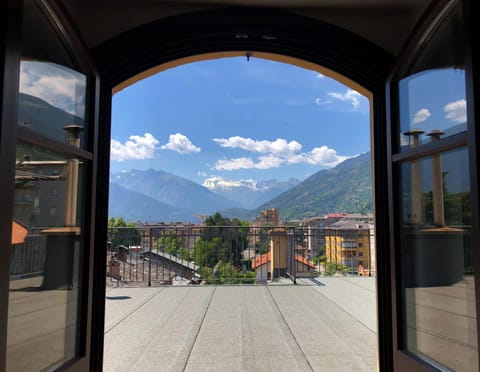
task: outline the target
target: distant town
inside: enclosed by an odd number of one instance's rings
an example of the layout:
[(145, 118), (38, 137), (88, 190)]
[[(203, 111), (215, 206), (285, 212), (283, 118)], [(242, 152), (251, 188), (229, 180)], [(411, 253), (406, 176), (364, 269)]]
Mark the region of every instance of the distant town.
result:
[(322, 216), (280, 222), (278, 209), (272, 208), (264, 210), (250, 222), (224, 217), (218, 212), (210, 216), (199, 215), (201, 223), (179, 222), (168, 223), (160, 222), (151, 224), (142, 222), (128, 223), (122, 218), (111, 218), (109, 222), (109, 244), (107, 258), (107, 277), (110, 285), (119, 285), (123, 282), (141, 282), (170, 284), (174, 280), (199, 284), (252, 284), (284, 279), (295, 280), (300, 277), (314, 277), (320, 275), (345, 275), (374, 276), (376, 272), (375, 253), (375, 229), (372, 215), (356, 213), (332, 213)]

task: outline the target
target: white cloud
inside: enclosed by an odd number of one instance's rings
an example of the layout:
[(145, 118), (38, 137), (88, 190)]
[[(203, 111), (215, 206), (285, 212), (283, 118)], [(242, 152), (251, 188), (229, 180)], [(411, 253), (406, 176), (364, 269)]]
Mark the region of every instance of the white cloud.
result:
[(418, 124), (427, 120), (431, 115), (430, 111), (427, 109), (426, 108), (422, 108), (414, 115), (413, 119), (412, 124)]
[(320, 79), (325, 78), (325, 75), (324, 75), (320, 73), (318, 73), (316, 77)]
[(257, 190), (257, 181), (252, 179), (248, 179), (232, 180), (226, 179), (220, 176), (211, 176), (203, 181), (202, 186), (212, 190), (220, 188), (229, 189), (241, 187), (245, 187), (253, 190)]
[(169, 142), (166, 144), (161, 146), (161, 149), (167, 150), (171, 150), (177, 152), (181, 154), (196, 153), (200, 152), (202, 150), (193, 144), (186, 136), (180, 133), (179, 133), (169, 135)]
[(41, 99), (58, 108), (79, 117), (84, 118), (85, 114), (86, 77), (82, 74), (59, 65), (52, 63), (29, 61), (21, 61), (20, 71), (19, 92), (31, 95)]
[(337, 154), (336, 150), (328, 148), (327, 146), (320, 146), (322, 147), (317, 147), (313, 149), (308, 155), (307, 160), (308, 163), (316, 165), (329, 166), (333, 167), (340, 163), (349, 158), (348, 156), (343, 156)]
[(287, 162), (286, 161), (285, 158), (274, 156), (276, 155), (269, 155), (265, 156), (260, 156), (256, 163), (253, 159), (244, 157), (231, 159), (222, 159), (217, 161), (213, 169), (218, 170), (226, 170), (253, 169), (266, 170), (264, 169), (276, 168)]
[(361, 97), (362, 98), (364, 98), (360, 93), (352, 89), (348, 89), (346, 93), (333, 92), (329, 92), (328, 95), (329, 96), (335, 99), (342, 101), (349, 102), (356, 110), (360, 104)]
[(218, 161), (212, 169), (219, 170), (260, 169), (261, 170), (277, 168), (285, 164), (297, 164), (302, 163), (326, 167), (333, 167), (350, 157), (337, 154), (336, 150), (331, 149), (327, 146), (313, 148), (309, 153), (291, 153), (280, 155), (272, 154), (259, 156), (256, 162), (251, 158), (244, 157), (231, 159), (223, 159)]
[(224, 159), (218, 160), (213, 168), (213, 169), (220, 170), (230, 170), (248, 169), (255, 168), (255, 164), (253, 160), (251, 158), (241, 157), (240, 158), (230, 159)]
[(154, 157), (155, 147), (159, 142), (154, 136), (149, 133), (146, 133), (142, 136), (134, 135), (130, 136), (128, 141), (123, 144), (119, 141), (112, 139), (111, 142), (111, 160), (122, 162), (126, 160), (138, 160), (151, 159)]
[(197, 174), (197, 176), (202, 177), (207, 177), (207, 173), (206, 173), (202, 171), (198, 171)]
[(217, 143), (222, 147), (229, 148), (238, 148), (252, 152), (268, 154), (277, 154), (277, 155), (294, 153), (299, 151), (302, 149), (302, 145), (296, 141), (288, 141), (280, 138), (274, 141), (268, 141), (266, 140), (258, 141), (248, 138), (236, 136), (227, 139), (225, 138), (214, 138), (213, 141)]
[(304, 163), (328, 167), (333, 167), (337, 165), (350, 157), (344, 156), (337, 154), (336, 150), (331, 149), (327, 146), (321, 146), (313, 149), (307, 153), (298, 154), (287, 159), (288, 164)]
[(451, 102), (446, 105), (445, 105), (443, 109), (446, 115), (446, 118), (456, 123), (463, 123), (467, 121), (466, 103), (466, 99), (463, 99), (452, 102)]
[(330, 100), (323, 100), (320, 98), (316, 98), (315, 101), (316, 104), (319, 105), (324, 105), (332, 103), (332, 101)]
[(276, 168), (280, 167), (284, 162), (285, 164), (285, 158), (279, 157), (275, 155), (268, 155), (266, 156), (261, 156), (260, 155), (259, 160), (260, 161), (255, 164), (255, 168), (263, 170), (264, 169)]

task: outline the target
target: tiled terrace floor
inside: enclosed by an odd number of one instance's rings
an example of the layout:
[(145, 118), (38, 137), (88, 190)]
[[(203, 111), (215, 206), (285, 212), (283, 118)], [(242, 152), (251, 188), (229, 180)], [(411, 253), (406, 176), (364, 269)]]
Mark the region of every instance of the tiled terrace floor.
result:
[(300, 280), (299, 285), (241, 286), (171, 286), (152, 288), (115, 288), (107, 290), (104, 371), (113, 371), (337, 371), (376, 371), (376, 319), (375, 284), (373, 278), (320, 278), (318, 283), (307, 279)]

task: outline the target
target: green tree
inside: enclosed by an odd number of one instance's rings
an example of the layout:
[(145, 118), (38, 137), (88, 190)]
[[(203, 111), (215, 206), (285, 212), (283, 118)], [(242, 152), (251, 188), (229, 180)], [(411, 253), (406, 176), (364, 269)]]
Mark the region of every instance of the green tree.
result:
[(325, 276), (331, 276), (337, 273), (340, 273), (344, 275), (347, 273), (348, 269), (345, 265), (334, 263), (327, 263), (326, 265), (326, 269), (324, 273)]
[(181, 238), (174, 234), (170, 235), (166, 235), (162, 236), (157, 240), (155, 248), (166, 253), (171, 254), (177, 256), (182, 247), (181, 246), (181, 242), (182, 244)]
[(115, 218), (113, 217), (108, 220), (108, 240), (112, 243), (112, 248), (116, 248), (120, 245), (129, 246), (136, 245), (140, 245), (141, 241), (141, 235), (135, 223), (128, 223), (121, 217)]
[(218, 261), (214, 268), (203, 268), (199, 271), (203, 279), (209, 284), (255, 284), (255, 273), (250, 271), (251, 272), (244, 272), (240, 271), (234, 266), (228, 262)]
[(220, 261), (228, 262), (240, 269), (242, 256), (242, 251), (248, 247), (248, 222), (239, 220), (238, 218), (230, 219), (224, 217), (218, 212), (213, 215), (208, 217), (205, 221), (206, 226), (197, 242), (196, 247), (195, 261), (197, 265), (206, 265), (212, 268)]

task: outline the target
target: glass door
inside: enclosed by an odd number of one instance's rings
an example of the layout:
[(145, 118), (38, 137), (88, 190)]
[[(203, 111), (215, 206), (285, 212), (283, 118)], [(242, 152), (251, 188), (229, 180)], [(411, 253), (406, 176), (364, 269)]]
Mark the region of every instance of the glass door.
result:
[(53, 370), (82, 361), (84, 371), (86, 367), (87, 300), (88, 274), (90, 206), (90, 193), (93, 156), (91, 139), (94, 127), (89, 119), (88, 92), (92, 89), (89, 83), (88, 70), (80, 66), (71, 47), (58, 28), (59, 22), (42, 2), (24, 0), (23, 5), (19, 86), (16, 130), (17, 134), (10, 145), (15, 147), (15, 189), (13, 205), (12, 236), (10, 250), (10, 265), (6, 359), (6, 371)]
[(391, 121), (392, 164), (392, 205), (394, 229), (394, 312), (394, 363), (399, 370), (433, 369), (437, 370), (478, 371), (478, 359), (475, 272), (473, 259), (472, 226), (472, 207), (467, 127), (472, 124), (467, 117), (468, 98), (466, 93), (465, 42), (461, 2), (450, 2), (441, 9), (435, 9), (434, 17), (413, 44), (406, 56), (402, 57), (390, 85), (392, 114)]

